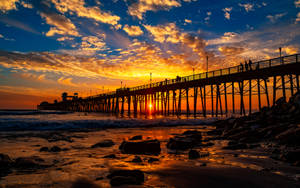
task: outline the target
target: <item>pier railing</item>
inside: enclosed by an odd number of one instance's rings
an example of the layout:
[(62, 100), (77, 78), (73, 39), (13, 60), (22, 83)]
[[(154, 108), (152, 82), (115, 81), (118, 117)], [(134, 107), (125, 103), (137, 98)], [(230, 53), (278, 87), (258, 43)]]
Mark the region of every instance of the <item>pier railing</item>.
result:
[(201, 73), (187, 76), (183, 77), (178, 77), (174, 79), (167, 79), (163, 81), (138, 86), (129, 88), (120, 88), (115, 91), (94, 96), (90, 96), (85, 99), (90, 99), (98, 97), (104, 97), (108, 95), (113, 95), (117, 93), (119, 91), (128, 91), (128, 92), (140, 90), (157, 87), (169, 85), (179, 83), (198, 80), (227, 75), (246, 72), (255, 70), (268, 68), (282, 65), (294, 63), (298, 63), (300, 59), (300, 54), (295, 54), (293, 55), (285, 56), (272, 59), (255, 62), (245, 65), (246, 64), (239, 65), (232, 67), (206, 72)]
[(129, 88), (129, 91), (133, 91), (145, 89), (162, 86), (178, 83), (197, 80), (210, 78), (220, 76), (228, 75), (232, 74), (245, 72), (250, 71), (267, 68), (273, 67), (281, 65), (299, 62), (300, 54), (296, 54), (294, 55), (284, 56), (280, 58), (281, 57), (272, 59), (260, 61), (248, 64), (248, 68), (245, 64), (227, 68), (196, 74), (183, 77), (178, 77), (175, 79), (166, 79), (165, 81), (157, 82), (149, 84)]

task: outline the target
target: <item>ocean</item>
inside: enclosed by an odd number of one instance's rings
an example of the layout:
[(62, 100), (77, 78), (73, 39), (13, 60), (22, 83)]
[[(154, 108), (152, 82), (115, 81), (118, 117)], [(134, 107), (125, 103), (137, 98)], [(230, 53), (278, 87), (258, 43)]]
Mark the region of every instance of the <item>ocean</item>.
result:
[(153, 116), (138, 115), (137, 117), (125, 116), (120, 116), (109, 114), (104, 113), (100, 113), (74, 112), (50, 111), (28, 110), (0, 110), (0, 131), (29, 131), (70, 130), (74, 131), (79, 130), (102, 129), (111, 128), (145, 127), (168, 126), (191, 125), (203, 125), (212, 123), (216, 118), (208, 118), (189, 116), (188, 118), (186, 115), (178, 116), (163, 116), (159, 115)]

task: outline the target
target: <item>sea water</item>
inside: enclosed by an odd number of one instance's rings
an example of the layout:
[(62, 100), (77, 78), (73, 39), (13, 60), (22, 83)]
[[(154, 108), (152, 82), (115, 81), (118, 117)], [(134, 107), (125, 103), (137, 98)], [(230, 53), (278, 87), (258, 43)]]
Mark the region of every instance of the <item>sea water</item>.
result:
[(34, 130), (38, 131), (47, 130), (74, 130), (91, 129), (114, 128), (141, 127), (169, 126), (186, 125), (200, 125), (209, 124), (215, 120), (214, 118), (208, 118), (189, 116), (188, 118), (186, 115), (178, 116), (147, 115), (127, 116), (129, 115), (124, 116), (102, 113), (74, 112), (52, 111), (28, 110), (0, 110), (0, 131), (17, 131)]

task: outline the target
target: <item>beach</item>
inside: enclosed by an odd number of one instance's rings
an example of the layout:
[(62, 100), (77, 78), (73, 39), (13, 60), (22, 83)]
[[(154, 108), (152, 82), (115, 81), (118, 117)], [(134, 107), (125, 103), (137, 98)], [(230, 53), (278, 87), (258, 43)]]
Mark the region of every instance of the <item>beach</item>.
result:
[[(0, 153), (9, 156), (10, 160), (14, 161), (14, 165), (2, 170), (0, 182), (1, 187), (111, 187), (111, 180), (108, 175), (117, 170), (138, 170), (144, 174), (144, 180), (133, 185), (123, 184), (122, 187), (235, 187), (299, 187), (300, 168), (270, 157), (275, 147), (272, 142), (261, 142), (259, 147), (248, 149), (229, 150), (223, 148), (228, 145), (229, 140), (216, 139), (206, 133), (215, 130), (214, 124), (211, 120), (208, 125), (190, 125), (156, 126), (123, 128), (117, 127), (113, 128), (89, 129), (80, 129), (71, 131), (61, 130), (47, 130), (1, 131), (0, 136)], [(201, 145), (191, 147), (201, 155), (194, 158), (188, 157), (190, 149), (174, 150), (167, 148), (168, 143), (172, 137), (190, 134), (186, 131), (196, 131), (201, 133)], [(118, 147), (124, 142), (141, 142), (149, 140), (155, 140), (159, 142), (161, 150), (158, 154), (147, 153), (137, 154), (125, 153)]]

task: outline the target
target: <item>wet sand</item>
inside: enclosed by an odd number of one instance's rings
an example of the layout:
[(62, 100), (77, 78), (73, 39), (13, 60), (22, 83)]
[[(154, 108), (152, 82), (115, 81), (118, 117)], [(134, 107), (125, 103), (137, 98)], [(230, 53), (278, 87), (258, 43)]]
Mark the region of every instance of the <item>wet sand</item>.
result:
[[(0, 178), (0, 186), (5, 187), (71, 187), (74, 181), (80, 178), (84, 178), (92, 184), (102, 187), (110, 187), (109, 179), (106, 178), (109, 172), (115, 169), (137, 169), (142, 170), (145, 174), (145, 181), (143, 185), (123, 186), (124, 187), (238, 187), (300, 187), (299, 176), (300, 178), (300, 168), (270, 158), (272, 143), (262, 143), (260, 147), (252, 149), (238, 150), (223, 150), (222, 147), (226, 145), (228, 141), (222, 140), (214, 140), (214, 146), (194, 148), (198, 151), (204, 153), (209, 153), (209, 156), (199, 158), (194, 160), (188, 159), (187, 151), (173, 153), (166, 149), (166, 145), (167, 141), (176, 134), (180, 134), (187, 130), (192, 130), (196, 129), (203, 132), (213, 129), (213, 127), (205, 126), (179, 126), (177, 127), (135, 128), (119, 129), (110, 129), (91, 132), (9, 132), (0, 132), (0, 152), (8, 155), (12, 158), (31, 156), (38, 156), (46, 161), (50, 166), (46, 168), (25, 170), (14, 169), (7, 175)], [(162, 151), (159, 156), (139, 155), (143, 161), (139, 163), (131, 162), (135, 155), (127, 154), (122, 154), (119, 149), (119, 146), (123, 140), (127, 140), (136, 135), (143, 135), (143, 139), (158, 139), (161, 145)], [(104, 139), (110, 139), (116, 144), (111, 147), (95, 148), (91, 148), (92, 145)], [(52, 147), (57, 146), (63, 150), (59, 152), (39, 152), (42, 147)], [(148, 160), (151, 156), (160, 160), (149, 164)], [(102, 158), (110, 154), (115, 154), (117, 158)], [(52, 134), (51, 140), (48, 136)]]

